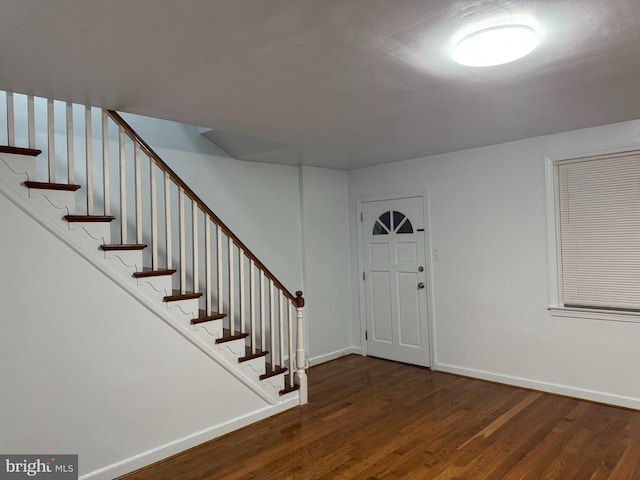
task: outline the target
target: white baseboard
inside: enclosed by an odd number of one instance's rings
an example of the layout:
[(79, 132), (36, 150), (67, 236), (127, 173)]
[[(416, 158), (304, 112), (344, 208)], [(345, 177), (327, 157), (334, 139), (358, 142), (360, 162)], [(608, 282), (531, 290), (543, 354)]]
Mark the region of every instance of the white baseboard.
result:
[(501, 383), (545, 392), (567, 396), (591, 401), (635, 409), (640, 409), (640, 398), (630, 397), (565, 385), (518, 377), (442, 363), (435, 363), (433, 369), (439, 371)]
[(269, 406), (231, 421), (204, 429), (162, 445), (89, 473), (80, 476), (78, 480), (109, 480), (133, 471), (216, 438), (243, 427), (269, 417), (298, 405), (298, 398), (296, 397), (284, 401), (274, 406)]
[(310, 358), (309, 359), (309, 366), (313, 366), (351, 354), (355, 354), (362, 355), (362, 349), (359, 347), (349, 347), (344, 349), (343, 349)]

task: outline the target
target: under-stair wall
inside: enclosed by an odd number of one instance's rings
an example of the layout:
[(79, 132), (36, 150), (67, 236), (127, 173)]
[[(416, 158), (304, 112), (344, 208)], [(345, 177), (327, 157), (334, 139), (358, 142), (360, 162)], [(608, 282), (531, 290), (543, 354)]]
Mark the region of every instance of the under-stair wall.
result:
[(86, 478), (112, 478), (277, 412), (283, 407), (270, 405), (164, 323), (68, 247), (0, 194), (0, 217), (3, 221), (2, 246), (0, 257), (2, 268), (2, 334), (0, 338), (0, 425), (0, 451), (7, 453), (79, 453), (81, 477)]

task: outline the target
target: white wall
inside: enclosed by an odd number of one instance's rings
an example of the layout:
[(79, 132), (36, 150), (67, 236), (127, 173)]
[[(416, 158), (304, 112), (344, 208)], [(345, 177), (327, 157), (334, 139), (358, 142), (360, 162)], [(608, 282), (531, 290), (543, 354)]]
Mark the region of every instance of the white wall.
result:
[(301, 167), (303, 227), (303, 239), (306, 316), (308, 320), (308, 356), (313, 364), (332, 359), (352, 352), (350, 276), (349, 266), (348, 175), (346, 171), (342, 171), (310, 167)]
[[(0, 345), (0, 450), (6, 453), (78, 453), (81, 475), (127, 460), (124, 471), (112, 470), (99, 478), (109, 478), (226, 432), (227, 425), (259, 413), (269, 406), (263, 400), (137, 302), (69, 248), (0, 195), (0, 216), (3, 222), (2, 237), (0, 294), (3, 324)], [(136, 463), (135, 455), (146, 454), (141, 465)], [(151, 451), (159, 448), (157, 458)]]
[[(352, 292), (358, 292), (356, 199), (365, 195), (429, 191), (432, 248), (439, 250), (441, 260), (432, 262), (435, 362), (436, 369), (640, 408), (640, 383), (635, 381), (639, 367), (640, 323), (624, 323), (551, 316), (546, 307), (550, 304), (545, 181), (545, 158), (601, 151), (624, 145), (640, 145), (640, 120), (599, 127), (351, 171), (349, 176), (350, 202)], [(358, 301), (353, 299), (354, 341), (359, 344), (361, 318)]]

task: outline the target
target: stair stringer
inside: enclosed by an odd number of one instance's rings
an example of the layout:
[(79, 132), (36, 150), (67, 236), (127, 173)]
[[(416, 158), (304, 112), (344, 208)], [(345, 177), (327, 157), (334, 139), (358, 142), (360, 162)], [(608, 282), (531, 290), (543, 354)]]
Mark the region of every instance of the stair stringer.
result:
[[(22, 185), (23, 181), (35, 180), (35, 159), (25, 155), (0, 153), (0, 193), (18, 208), (61, 241), (141, 304), (246, 386), (271, 405), (290, 403), (292, 395), (279, 396), (279, 389), (283, 381), (283, 375), (261, 381), (253, 369), (243, 369), (237, 360), (240, 354), (228, 355), (227, 349), (222, 349), (214, 343), (204, 341), (208, 337), (219, 338), (222, 334), (222, 329), (206, 329), (207, 335), (202, 335), (203, 327), (190, 325), (190, 320), (197, 316), (198, 308), (197, 300), (170, 302), (159, 301), (159, 296), (165, 293), (151, 279), (137, 280), (131, 276), (136, 268), (127, 252), (127, 256), (105, 252), (99, 249), (100, 244), (109, 243), (110, 237), (108, 225), (99, 224), (70, 224), (61, 218), (73, 212), (68, 206), (60, 204), (67, 195), (60, 195), (61, 192), (42, 191), (37, 194), (30, 194), (30, 189)], [(140, 270), (142, 252), (134, 252), (140, 254)]]

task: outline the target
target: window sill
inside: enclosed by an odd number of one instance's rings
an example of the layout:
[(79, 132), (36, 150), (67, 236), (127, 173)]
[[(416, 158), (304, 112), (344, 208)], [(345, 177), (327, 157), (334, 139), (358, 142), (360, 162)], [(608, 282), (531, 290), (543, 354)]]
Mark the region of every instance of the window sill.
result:
[(631, 312), (593, 309), (572, 307), (556, 306), (550, 306), (546, 308), (550, 311), (552, 316), (596, 320), (636, 323), (640, 323), (640, 312)]

